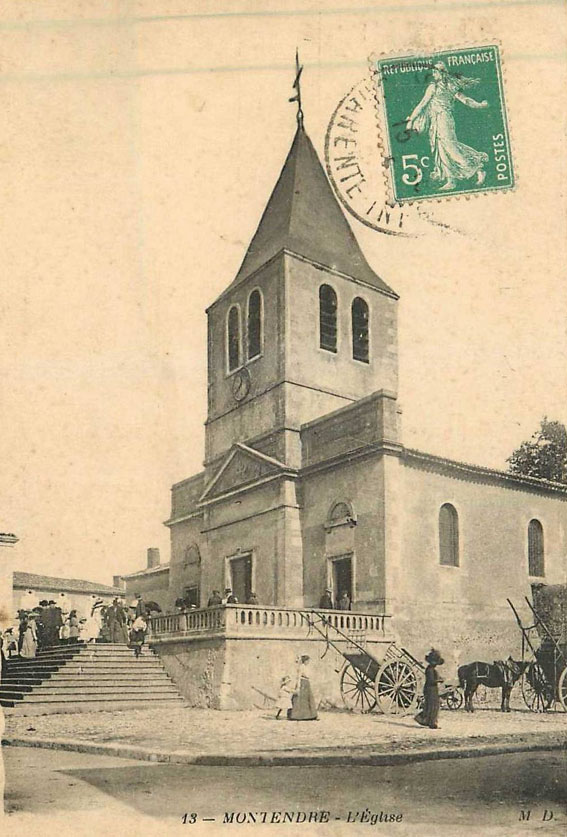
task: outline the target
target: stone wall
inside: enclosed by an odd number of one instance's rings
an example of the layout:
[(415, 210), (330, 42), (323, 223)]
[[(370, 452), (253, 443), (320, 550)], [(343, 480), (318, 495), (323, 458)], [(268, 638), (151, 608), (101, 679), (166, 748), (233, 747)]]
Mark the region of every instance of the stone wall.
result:
[[(345, 660), (331, 649), (324, 656), (325, 642), (318, 639), (271, 639), (231, 638), (210, 638), (160, 642), (153, 645), (162, 660), (166, 669), (183, 695), (192, 706), (229, 710), (240, 710), (258, 707), (271, 708), (278, 692), (281, 677), (288, 674), (293, 680), (296, 676), (296, 659), (299, 654), (308, 654), (311, 659), (309, 664), (311, 685), (316, 699), (322, 707), (345, 708), (340, 693), (340, 669)], [(383, 655), (389, 643), (368, 642), (368, 649), (380, 659)]]

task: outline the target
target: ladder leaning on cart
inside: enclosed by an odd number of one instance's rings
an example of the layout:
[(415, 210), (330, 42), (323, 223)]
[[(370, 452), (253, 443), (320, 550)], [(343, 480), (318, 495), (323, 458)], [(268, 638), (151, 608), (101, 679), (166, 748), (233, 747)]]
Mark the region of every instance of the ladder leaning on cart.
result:
[[(533, 625), (525, 626), (512, 602), (507, 598), (522, 634), (522, 660), (525, 661), (528, 654), (531, 658), (522, 678), (522, 693), (526, 705), (532, 712), (543, 712), (558, 704), (567, 712), (567, 647), (559, 642), (527, 597), (524, 598), (535, 620)], [(541, 641), (537, 647), (532, 637), (535, 629)]]
[[(363, 630), (346, 633), (339, 628), (323, 613), (311, 611), (303, 614), (309, 626), (322, 635), (328, 645), (325, 654), (330, 647), (343, 658), (340, 670), (340, 685), (341, 695), (346, 707), (355, 712), (367, 713), (377, 709), (385, 714), (400, 715), (412, 713), (417, 709), (422, 694), (424, 678), (424, 666), (409, 652), (394, 642), (384, 643), (386, 649), (379, 655), (370, 652), (366, 646), (366, 636)], [(450, 687), (444, 697), (449, 708), (457, 708), (462, 705), (462, 694)]]

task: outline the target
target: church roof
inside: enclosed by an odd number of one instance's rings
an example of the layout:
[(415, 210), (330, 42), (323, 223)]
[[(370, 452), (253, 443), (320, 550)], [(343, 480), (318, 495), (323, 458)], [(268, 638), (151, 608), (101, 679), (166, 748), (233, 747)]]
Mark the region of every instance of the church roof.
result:
[(364, 282), (390, 295), (397, 296), (368, 264), (337, 201), (315, 150), (305, 130), (299, 125), (280, 175), (240, 268), (230, 288), (235, 286), (283, 250), (290, 252)]

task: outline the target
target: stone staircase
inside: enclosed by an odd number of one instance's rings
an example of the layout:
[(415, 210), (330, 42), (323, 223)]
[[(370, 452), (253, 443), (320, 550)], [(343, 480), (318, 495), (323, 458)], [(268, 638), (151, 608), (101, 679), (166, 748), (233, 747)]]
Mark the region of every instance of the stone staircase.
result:
[(31, 715), (135, 709), (158, 705), (183, 705), (184, 701), (170, 679), (159, 658), (147, 646), (143, 647), (141, 657), (136, 659), (133, 651), (124, 645), (106, 643), (62, 645), (41, 650), (32, 660), (9, 659), (6, 675), (0, 684), (0, 703), (6, 714)]

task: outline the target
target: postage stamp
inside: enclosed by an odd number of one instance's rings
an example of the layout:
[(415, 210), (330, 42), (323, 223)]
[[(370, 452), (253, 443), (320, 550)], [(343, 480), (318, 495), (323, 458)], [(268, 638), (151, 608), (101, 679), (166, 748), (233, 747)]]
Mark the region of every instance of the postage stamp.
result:
[(379, 125), (392, 199), (399, 203), (445, 198), (457, 195), (508, 190), (514, 187), (515, 181), (504, 95), (499, 47), (494, 44), (397, 57), (372, 58), (372, 66), (376, 87)]

